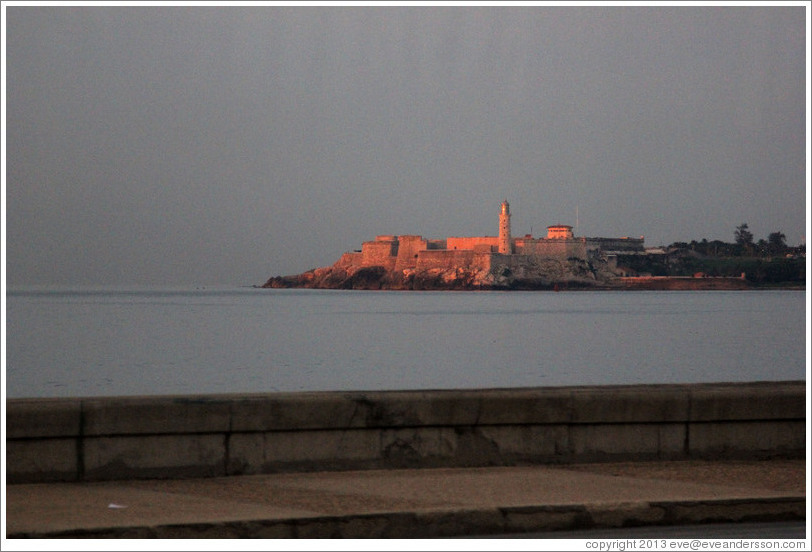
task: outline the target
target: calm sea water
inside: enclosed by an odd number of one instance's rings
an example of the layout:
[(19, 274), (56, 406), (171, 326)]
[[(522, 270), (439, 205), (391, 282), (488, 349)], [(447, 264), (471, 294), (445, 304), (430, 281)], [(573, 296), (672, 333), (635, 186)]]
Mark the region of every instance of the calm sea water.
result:
[(781, 380), (805, 379), (805, 292), (796, 291), (700, 292), (367, 292), (236, 288), (228, 289), (57, 289), (9, 290), (7, 294), (7, 397), (53, 397), (333, 390), (388, 390)]

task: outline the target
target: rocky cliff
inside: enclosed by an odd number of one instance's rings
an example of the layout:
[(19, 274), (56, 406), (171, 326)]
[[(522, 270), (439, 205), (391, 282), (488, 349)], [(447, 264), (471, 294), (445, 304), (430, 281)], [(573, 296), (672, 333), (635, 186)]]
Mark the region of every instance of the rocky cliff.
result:
[(576, 259), (561, 260), (553, 258), (523, 257), (519, 260), (513, 260), (508, 264), (496, 264), (489, 269), (463, 268), (390, 271), (381, 266), (359, 266), (338, 262), (331, 266), (314, 269), (298, 275), (272, 277), (261, 287), (270, 288), (308, 288), (331, 289), (386, 290), (498, 290), (521, 289), (530, 290), (600, 288), (616, 287), (616, 276), (605, 262), (599, 260), (587, 261)]

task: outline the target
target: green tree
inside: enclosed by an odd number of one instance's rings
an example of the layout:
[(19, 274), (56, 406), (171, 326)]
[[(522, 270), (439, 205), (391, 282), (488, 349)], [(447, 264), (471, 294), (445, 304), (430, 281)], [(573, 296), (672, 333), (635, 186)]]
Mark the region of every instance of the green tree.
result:
[(762, 238), (757, 242), (756, 247), (756, 251), (758, 255), (763, 257), (768, 255), (769, 249), (769, 243)]
[(736, 244), (740, 247), (742, 254), (752, 254), (753, 246), (753, 234), (749, 231), (747, 223), (744, 223), (736, 228), (735, 235)]
[(781, 232), (774, 232), (769, 234), (768, 238), (768, 242), (769, 248), (770, 253), (774, 255), (783, 253), (786, 249), (786, 236)]
[(740, 245), (748, 246), (753, 244), (753, 235), (748, 229), (748, 223), (744, 223), (737, 227), (735, 233), (735, 242)]

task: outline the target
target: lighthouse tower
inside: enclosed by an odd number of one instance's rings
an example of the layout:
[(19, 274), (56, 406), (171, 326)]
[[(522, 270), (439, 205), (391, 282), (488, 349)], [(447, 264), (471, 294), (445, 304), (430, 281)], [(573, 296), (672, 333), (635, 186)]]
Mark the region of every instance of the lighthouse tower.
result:
[(509, 202), (506, 200), (501, 203), (501, 210), (499, 220), (498, 252), (501, 254), (512, 254), (512, 250), (510, 222)]

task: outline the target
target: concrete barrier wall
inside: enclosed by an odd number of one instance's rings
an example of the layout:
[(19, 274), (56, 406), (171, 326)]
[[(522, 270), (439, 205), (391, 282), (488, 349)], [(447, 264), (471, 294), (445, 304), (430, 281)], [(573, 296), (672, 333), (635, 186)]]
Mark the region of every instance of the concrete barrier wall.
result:
[(292, 471), (458, 466), (477, 466), (652, 459), (796, 457), (805, 455), (805, 381), (730, 384), (658, 385), (442, 391), (285, 393), (253, 395), (164, 396), (67, 399), (11, 399), (7, 401), (7, 479), (8, 483), (59, 481), (200, 477)]

